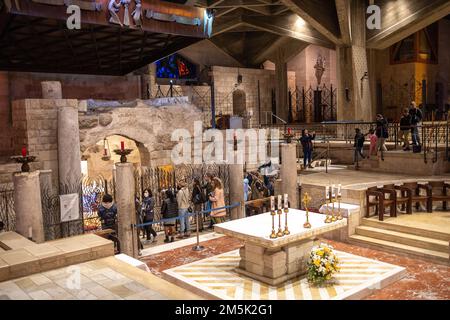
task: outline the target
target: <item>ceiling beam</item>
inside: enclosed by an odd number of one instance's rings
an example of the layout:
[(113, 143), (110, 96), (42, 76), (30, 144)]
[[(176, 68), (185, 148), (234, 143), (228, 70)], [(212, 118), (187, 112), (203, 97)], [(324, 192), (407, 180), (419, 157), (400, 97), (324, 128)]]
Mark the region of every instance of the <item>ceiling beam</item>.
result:
[(389, 47), (407, 37), (441, 19), (450, 14), (450, 1), (446, 0), (409, 1), (403, 0), (394, 1), (385, 0), (381, 6), (382, 26), (381, 30), (375, 30), (368, 32), (367, 39), (367, 47), (374, 49), (384, 49)]
[(351, 43), (350, 12), (350, 10), (351, 0), (335, 0), (337, 16), (338, 16), (339, 25), (341, 36), (342, 41), (344, 45), (350, 45)]
[(219, 22), (216, 20), (213, 27), (213, 31), (212, 35), (213, 37), (229, 31), (243, 25), (242, 16), (240, 16), (221, 22)]
[(323, 37), (315, 30), (307, 24), (300, 26), (296, 26), (297, 15), (293, 14), (280, 16), (267, 18), (268, 17), (257, 17), (243, 16), (242, 20), (245, 24), (253, 27), (259, 30), (268, 32), (282, 36), (293, 38), (301, 41), (334, 49), (334, 44)]
[[(291, 11), (295, 13), (308, 23), (328, 39), (338, 46), (344, 44), (340, 38), (340, 35), (335, 32), (335, 27), (333, 27), (335, 19), (335, 16), (333, 16), (333, 10), (325, 10), (329, 7), (328, 3), (324, 4), (320, 2), (314, 2), (310, 0), (281, 0), (281, 2), (287, 6)], [(331, 4), (333, 2), (326, 1)]]

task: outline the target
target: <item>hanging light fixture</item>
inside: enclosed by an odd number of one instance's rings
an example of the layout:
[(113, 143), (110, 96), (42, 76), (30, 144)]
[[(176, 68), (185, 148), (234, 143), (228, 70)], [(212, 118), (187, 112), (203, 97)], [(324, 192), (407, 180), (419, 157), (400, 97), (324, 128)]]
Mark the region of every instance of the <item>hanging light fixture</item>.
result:
[(107, 139), (108, 138), (104, 138), (103, 145), (103, 149), (102, 160), (107, 161), (109, 161), (111, 159), (111, 155), (110, 150), (109, 143)]

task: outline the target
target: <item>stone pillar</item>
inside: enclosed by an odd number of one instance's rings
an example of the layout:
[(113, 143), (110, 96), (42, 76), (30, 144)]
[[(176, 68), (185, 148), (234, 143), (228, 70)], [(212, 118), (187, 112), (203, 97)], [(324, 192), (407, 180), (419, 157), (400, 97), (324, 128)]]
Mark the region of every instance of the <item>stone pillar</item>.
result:
[(39, 172), (37, 171), (27, 173), (16, 173), (13, 175), (14, 191), (14, 206), (16, 217), (16, 232), (27, 238), (31, 237), (32, 240), (38, 243), (41, 243), (45, 241), (45, 236), (43, 224), (43, 220), (40, 187)]
[(135, 190), (134, 171), (134, 167), (132, 163), (116, 163), (116, 199), (118, 214), (118, 235), (120, 243), (121, 252), (135, 258), (138, 256), (138, 243), (137, 232), (132, 225), (136, 224), (135, 201)]
[(283, 194), (287, 193), (289, 198), (290, 207), (297, 209), (298, 207), (298, 193), (297, 176), (297, 172), (296, 143), (288, 143), (290, 144), (283, 143), (281, 146), (281, 151), (282, 161), (281, 168), (282, 190)]
[(229, 166), (230, 187), (229, 185), (230, 193), (230, 205), (239, 202), (240, 206), (231, 209), (231, 219), (233, 220), (243, 218), (245, 217), (244, 193), (243, 186), (243, 178), (244, 180), (243, 172), (243, 164), (233, 164)]
[(45, 99), (62, 99), (62, 94), (61, 83), (58, 81), (43, 81), (42, 83), (41, 81), (42, 94), (42, 98)]
[(286, 121), (288, 121), (288, 85), (287, 68), (287, 64), (281, 57), (276, 60), (275, 67), (276, 94), (276, 104), (277, 116)]
[(82, 176), (81, 171), (80, 139), (79, 134), (78, 110), (77, 105), (71, 105), (65, 104), (58, 107), (58, 154), (59, 176), (60, 194), (76, 193), (79, 189), (79, 185)]

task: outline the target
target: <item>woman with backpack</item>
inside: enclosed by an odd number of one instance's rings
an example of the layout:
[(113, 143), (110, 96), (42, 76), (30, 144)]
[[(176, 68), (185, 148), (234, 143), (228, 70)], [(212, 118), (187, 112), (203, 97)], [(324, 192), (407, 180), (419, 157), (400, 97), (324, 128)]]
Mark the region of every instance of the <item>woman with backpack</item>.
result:
[[(165, 190), (165, 198), (163, 201), (161, 208), (161, 212), (163, 219), (169, 219), (164, 222), (165, 239), (164, 242), (166, 243), (170, 242), (174, 242), (175, 232), (175, 227), (176, 219), (178, 216), (178, 206), (176, 198), (174, 193), (171, 189)], [(169, 239), (170, 236), (170, 241)]]
[(199, 231), (202, 232), (204, 228), (204, 225), (203, 214), (200, 214), (203, 208), (203, 202), (204, 204), (206, 202), (206, 198), (201, 185), (198, 177), (195, 177), (192, 192), (191, 200), (194, 206), (194, 212), (197, 213), (198, 219), (199, 228)]
[[(154, 218), (154, 209), (155, 201), (152, 195), (152, 193), (149, 189), (145, 189), (143, 193), (143, 198), (141, 207), (141, 211), (144, 223), (153, 222)], [(144, 228), (146, 236), (147, 241), (151, 240), (151, 236), (153, 236), (153, 241), (151, 242), (156, 242), (157, 232), (153, 229), (153, 225), (149, 224), (151, 225), (146, 225)]]

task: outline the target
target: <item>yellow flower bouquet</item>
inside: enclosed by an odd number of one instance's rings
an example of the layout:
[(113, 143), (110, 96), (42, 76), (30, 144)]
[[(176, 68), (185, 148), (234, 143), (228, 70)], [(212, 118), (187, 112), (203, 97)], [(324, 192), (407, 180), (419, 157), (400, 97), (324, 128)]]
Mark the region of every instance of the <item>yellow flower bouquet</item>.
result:
[(320, 245), (313, 248), (310, 254), (308, 262), (308, 281), (316, 285), (322, 285), (327, 281), (331, 280), (334, 273), (340, 270), (338, 257), (334, 254), (332, 246), (322, 243)]

